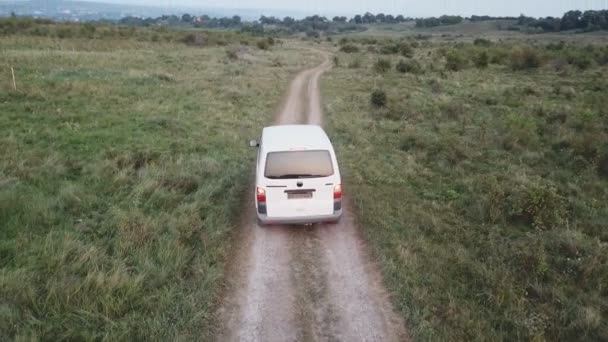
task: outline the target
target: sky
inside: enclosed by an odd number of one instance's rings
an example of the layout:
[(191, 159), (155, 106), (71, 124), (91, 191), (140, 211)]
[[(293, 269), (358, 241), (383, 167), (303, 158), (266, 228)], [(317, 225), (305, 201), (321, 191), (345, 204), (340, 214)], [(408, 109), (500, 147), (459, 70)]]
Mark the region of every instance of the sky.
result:
[(307, 0), (294, 1), (282, 0), (225, 0), (221, 1), (203, 0), (89, 0), (91, 1), (160, 6), (166, 8), (187, 7), (243, 9), (253, 9), (275, 13), (283, 9), (287, 13), (295, 12), (312, 13), (319, 13), (325, 15), (349, 15), (366, 12), (392, 14), (402, 14), (406, 16), (437, 16), (445, 14), (471, 15), (516, 16), (523, 13), (530, 16), (560, 16), (565, 12), (571, 9), (587, 10), (592, 9), (608, 9), (608, 0)]

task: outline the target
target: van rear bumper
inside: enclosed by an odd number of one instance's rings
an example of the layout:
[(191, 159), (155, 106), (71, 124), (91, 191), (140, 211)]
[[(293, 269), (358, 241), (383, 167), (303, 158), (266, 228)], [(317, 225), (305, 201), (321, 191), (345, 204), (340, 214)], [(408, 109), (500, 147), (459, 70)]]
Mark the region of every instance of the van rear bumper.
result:
[(268, 215), (264, 214), (257, 213), (257, 216), (260, 223), (265, 225), (276, 224), (293, 224), (297, 225), (302, 224), (325, 223), (334, 223), (339, 221), (342, 215), (342, 210), (337, 210), (332, 215), (314, 216), (290, 217), (269, 217)]

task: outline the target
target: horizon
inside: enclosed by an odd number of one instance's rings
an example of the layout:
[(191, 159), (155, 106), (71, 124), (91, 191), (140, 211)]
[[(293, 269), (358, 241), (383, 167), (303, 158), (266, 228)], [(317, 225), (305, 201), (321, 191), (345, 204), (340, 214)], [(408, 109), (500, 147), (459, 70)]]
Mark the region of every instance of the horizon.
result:
[[(443, 15), (459, 15), (465, 17), (469, 17), (473, 15), (486, 15), (498, 17), (517, 16), (521, 14), (534, 17), (560, 17), (569, 10), (578, 10), (582, 11), (608, 9), (608, 0), (587, 0), (583, 1), (565, 0), (558, 1), (544, 0), (539, 0), (533, 3), (523, 0), (514, 0), (507, 4), (500, 1), (462, 0), (458, 1), (450, 0), (430, 0), (424, 3), (410, 0), (379, 0), (372, 2), (361, 0), (350, 1), (344, 0), (316, 1), (309, 1), (304, 4), (287, 4), (273, 0), (243, 0), (239, 1), (231, 0), (223, 2), (219, 6), (215, 1), (201, 0), (157, 0), (153, 1), (137, 0), (122, 1), (118, 0), (34, 0), (37, 2), (48, 3), (65, 1), (99, 3), (126, 7), (130, 6), (151, 7), (174, 13), (183, 11), (210, 10), (250, 17), (265, 15), (281, 17), (287, 16), (300, 17), (316, 14), (329, 17), (336, 16), (345, 16), (350, 17), (368, 12), (376, 14), (380, 13), (410, 17), (437, 17)], [(27, 2), (29, 0), (0, 0), (3, 4), (17, 4)]]

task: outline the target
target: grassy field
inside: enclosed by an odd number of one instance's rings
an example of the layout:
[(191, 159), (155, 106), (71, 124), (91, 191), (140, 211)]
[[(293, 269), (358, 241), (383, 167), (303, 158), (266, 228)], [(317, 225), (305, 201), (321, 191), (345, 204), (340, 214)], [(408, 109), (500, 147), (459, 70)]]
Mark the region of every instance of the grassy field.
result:
[(421, 340), (608, 340), (608, 96), (608, 46), (569, 43), (547, 44), (538, 35), (535, 43), (520, 41), (499, 44), (479, 39), (476, 44), (435, 41), (393, 41), (366, 39), (340, 42), (348, 47), (334, 61), (339, 65), (324, 77), (322, 88), (328, 125), (344, 170), (345, 187), (373, 253), (381, 266), (396, 306), (407, 319), (414, 338)]
[[(320, 57), (289, 44), (264, 51), (257, 48), (255, 38), (233, 34), (200, 33), (205, 39), (177, 37), (166, 31), (136, 31), (115, 35), (122, 29), (100, 28), (92, 36), (71, 24), (72, 34), (57, 37), (60, 27), (48, 26), (45, 36), (34, 32), (0, 35), (0, 340), (201, 340), (209, 336), (213, 319), (212, 310), (219, 291), (226, 254), (252, 168), (252, 154), (246, 142), (271, 120), (290, 79), (297, 70), (320, 62)], [(13, 87), (11, 66), (16, 74), (16, 91)]]

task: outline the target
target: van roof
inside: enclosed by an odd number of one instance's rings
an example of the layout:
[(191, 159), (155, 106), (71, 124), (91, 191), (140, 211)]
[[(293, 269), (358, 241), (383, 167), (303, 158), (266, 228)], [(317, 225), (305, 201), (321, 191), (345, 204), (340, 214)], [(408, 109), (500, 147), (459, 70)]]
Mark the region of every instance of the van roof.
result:
[(297, 150), (332, 150), (332, 146), (328, 137), (324, 131), (320, 126), (312, 125), (282, 125), (280, 126), (272, 126), (264, 128), (262, 137), (263, 147), (266, 152)]

